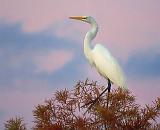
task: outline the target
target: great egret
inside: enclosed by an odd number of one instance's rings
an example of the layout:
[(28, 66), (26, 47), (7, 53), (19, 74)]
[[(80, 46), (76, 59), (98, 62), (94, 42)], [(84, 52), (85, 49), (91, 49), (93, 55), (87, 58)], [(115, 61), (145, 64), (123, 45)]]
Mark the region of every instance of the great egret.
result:
[(101, 76), (108, 80), (108, 86), (99, 96), (96, 100), (108, 89), (108, 97), (111, 87), (111, 83), (113, 83), (122, 88), (126, 88), (126, 82), (125, 77), (122, 70), (120, 66), (116, 60), (105, 47), (100, 44), (96, 44), (94, 48), (92, 50), (90, 46), (90, 45), (92, 41), (95, 37), (98, 31), (98, 27), (97, 23), (94, 19), (93, 17), (89, 16), (78, 16), (74, 17), (70, 17), (70, 19), (80, 20), (81, 21), (88, 23), (91, 25), (91, 29), (87, 32), (84, 41), (84, 53), (90, 64), (90, 65), (95, 67)]

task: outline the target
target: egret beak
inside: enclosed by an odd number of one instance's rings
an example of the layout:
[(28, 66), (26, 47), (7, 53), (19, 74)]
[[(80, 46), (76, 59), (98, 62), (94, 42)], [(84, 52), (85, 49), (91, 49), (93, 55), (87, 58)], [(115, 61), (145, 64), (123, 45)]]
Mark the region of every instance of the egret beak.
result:
[(82, 20), (87, 18), (84, 16), (74, 16), (72, 17), (68, 17), (71, 19), (79, 20), (84, 21)]

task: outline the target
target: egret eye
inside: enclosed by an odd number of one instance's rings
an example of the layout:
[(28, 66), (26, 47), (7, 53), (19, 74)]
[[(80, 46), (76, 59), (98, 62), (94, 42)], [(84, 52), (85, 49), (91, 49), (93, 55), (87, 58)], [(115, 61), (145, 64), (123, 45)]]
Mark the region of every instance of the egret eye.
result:
[(87, 20), (87, 17), (83, 17), (82, 20)]

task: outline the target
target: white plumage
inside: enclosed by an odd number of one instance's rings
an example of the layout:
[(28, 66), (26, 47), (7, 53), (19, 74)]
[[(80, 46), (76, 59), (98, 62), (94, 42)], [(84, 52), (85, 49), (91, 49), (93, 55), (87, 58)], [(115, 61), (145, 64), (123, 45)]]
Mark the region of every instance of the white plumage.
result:
[(94, 66), (95, 66), (97, 70), (103, 77), (108, 78), (112, 81), (111, 82), (115, 84), (120, 87), (126, 88), (126, 84), (123, 72), (122, 71), (122, 70), (115, 59), (110, 53), (107, 49), (106, 49), (100, 44), (96, 44), (96, 45), (92, 51), (92, 58), (94, 62)]
[(101, 75), (108, 80), (108, 79), (113, 83), (120, 87), (125, 88), (126, 88), (126, 82), (124, 74), (120, 66), (116, 60), (105, 47), (100, 44), (96, 44), (94, 48), (92, 50), (90, 46), (92, 40), (93, 40), (96, 35), (98, 31), (98, 26), (96, 22), (92, 17), (88, 16), (79, 16), (77, 17), (70, 17), (71, 19), (75, 19), (83, 21), (89, 23), (91, 26), (91, 28), (87, 33), (84, 40), (84, 53), (90, 64), (96, 68), (100, 75)]

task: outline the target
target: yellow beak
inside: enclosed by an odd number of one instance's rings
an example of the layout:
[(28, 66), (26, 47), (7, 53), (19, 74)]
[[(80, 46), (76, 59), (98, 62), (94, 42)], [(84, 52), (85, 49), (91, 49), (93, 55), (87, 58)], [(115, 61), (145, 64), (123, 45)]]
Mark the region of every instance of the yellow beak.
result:
[(71, 17), (68, 18), (72, 19), (81, 20), (85, 18), (84, 16), (75, 16)]

